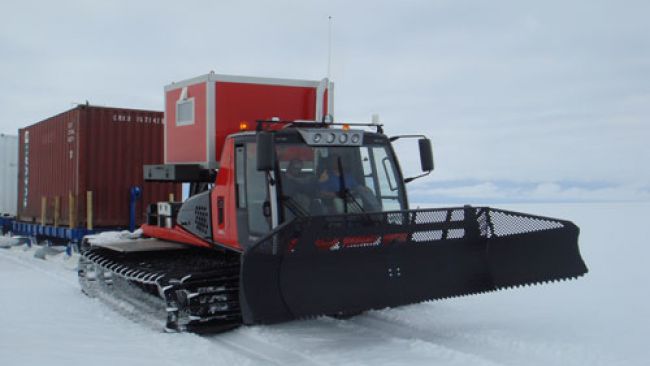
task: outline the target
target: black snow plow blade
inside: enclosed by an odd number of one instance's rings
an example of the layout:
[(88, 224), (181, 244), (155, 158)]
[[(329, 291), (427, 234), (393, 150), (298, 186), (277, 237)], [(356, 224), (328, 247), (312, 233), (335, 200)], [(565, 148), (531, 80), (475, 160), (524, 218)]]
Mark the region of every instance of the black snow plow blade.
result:
[(496, 290), (502, 288), (578, 277), (588, 272), (578, 249), (579, 227), (567, 221), (483, 207), (467, 207), (462, 208), (434, 209), (332, 216), (302, 217), (282, 226), (244, 253), (241, 271), (241, 301), (244, 323), (271, 323), (319, 315), (347, 315), (369, 310)]

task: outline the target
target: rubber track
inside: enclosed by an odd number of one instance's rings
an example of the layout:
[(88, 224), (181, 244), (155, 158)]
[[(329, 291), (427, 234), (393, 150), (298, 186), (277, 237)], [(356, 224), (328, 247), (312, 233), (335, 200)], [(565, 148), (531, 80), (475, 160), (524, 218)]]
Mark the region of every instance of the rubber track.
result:
[(187, 331), (197, 333), (216, 333), (238, 327), (242, 322), (239, 301), (239, 256), (235, 254), (226, 254), (212, 250), (188, 249), (189, 250), (123, 254), (100, 248), (92, 248), (82, 253), (79, 264), (78, 276), (83, 292), (92, 297), (102, 291), (102, 298), (109, 296), (129, 303), (143, 312), (157, 314), (166, 324), (165, 331)]

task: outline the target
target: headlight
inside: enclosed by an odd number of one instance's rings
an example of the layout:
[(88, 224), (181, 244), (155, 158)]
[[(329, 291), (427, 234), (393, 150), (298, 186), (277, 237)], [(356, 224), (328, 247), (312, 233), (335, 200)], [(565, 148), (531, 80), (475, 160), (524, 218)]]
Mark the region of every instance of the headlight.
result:
[(335, 141), (336, 137), (334, 133), (329, 133), (327, 137), (327, 143), (333, 143)]
[(346, 143), (348, 140), (348, 135), (346, 134), (343, 134), (339, 135), (339, 142), (342, 143)]
[(316, 133), (313, 137), (313, 142), (315, 143), (319, 143), (322, 139), (322, 135), (320, 133)]

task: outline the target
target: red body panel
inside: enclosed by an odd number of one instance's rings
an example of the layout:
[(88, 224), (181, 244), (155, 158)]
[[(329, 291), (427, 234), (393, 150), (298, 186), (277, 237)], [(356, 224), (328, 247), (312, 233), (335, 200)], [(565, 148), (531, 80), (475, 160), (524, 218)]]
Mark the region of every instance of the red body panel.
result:
[(165, 97), (166, 125), (166, 163), (170, 164), (179, 163), (198, 163), (206, 161), (207, 155), (207, 102), (206, 98), (207, 86), (205, 82), (201, 82), (187, 87), (187, 98), (194, 98), (194, 123), (189, 125), (180, 126), (176, 126), (176, 104), (182, 92), (182, 88), (172, 90), (167, 92)]
[[(242, 249), (238, 239), (236, 207), (234, 163), (234, 146), (233, 139), (227, 139), (221, 161), (221, 166), (213, 189), (210, 197), (212, 210), (211, 215), (212, 232), (213, 240), (218, 243), (240, 252)], [(213, 244), (205, 241), (186, 231), (177, 225), (171, 229), (150, 225), (142, 225), (143, 235), (151, 237), (202, 247), (213, 247)], [(219, 218), (220, 212), (217, 208), (219, 205), (219, 201), (223, 201), (223, 216), (221, 220)]]
[(147, 236), (170, 241), (187, 244), (200, 247), (211, 248), (212, 245), (187, 232), (178, 226), (175, 226), (171, 229), (145, 224), (141, 226), (144, 235)]
[(216, 143), (217, 161), (220, 157), (225, 137), (240, 131), (239, 126), (242, 121), (246, 121), (251, 129), (255, 129), (255, 120), (269, 120), (275, 116), (282, 120), (310, 120), (314, 118), (316, 106), (316, 88), (310, 87), (303, 87), (221, 82), (216, 83)]
[[(213, 237), (215, 241), (238, 250), (242, 250), (238, 238), (235, 187), (234, 156), (234, 143), (232, 138), (226, 140), (221, 159), (221, 166), (218, 173), (215, 185), (211, 194), (212, 218)], [(221, 225), (219, 222), (218, 212), (217, 208), (219, 199), (223, 199), (223, 210), (224, 216)]]

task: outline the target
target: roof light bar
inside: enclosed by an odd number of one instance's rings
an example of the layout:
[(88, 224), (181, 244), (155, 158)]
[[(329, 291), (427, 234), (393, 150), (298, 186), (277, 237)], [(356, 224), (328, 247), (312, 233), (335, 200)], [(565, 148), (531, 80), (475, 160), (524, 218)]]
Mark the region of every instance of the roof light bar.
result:
[(306, 143), (311, 146), (358, 146), (362, 145), (364, 130), (346, 130), (348, 131), (331, 129), (323, 131), (323, 129), (297, 129)]

